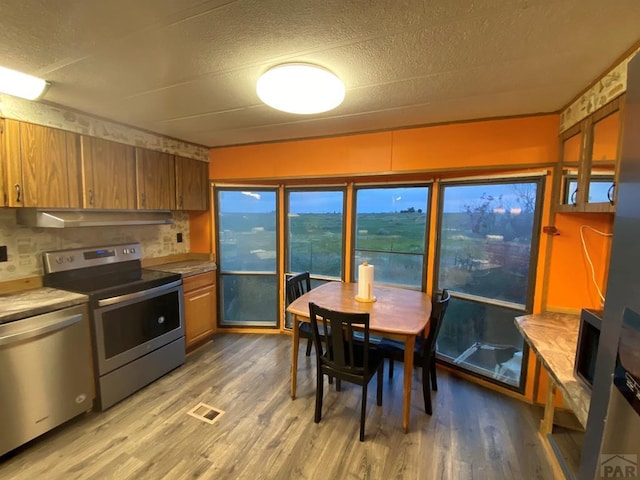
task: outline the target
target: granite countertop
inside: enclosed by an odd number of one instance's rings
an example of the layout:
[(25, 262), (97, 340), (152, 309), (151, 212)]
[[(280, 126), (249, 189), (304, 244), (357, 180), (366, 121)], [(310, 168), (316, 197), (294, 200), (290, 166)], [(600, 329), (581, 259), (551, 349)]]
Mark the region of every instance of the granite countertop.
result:
[(156, 270), (179, 274), (185, 277), (217, 270), (215, 262), (204, 260), (188, 260), (163, 264), (161, 264), (145, 268), (152, 270)]
[(591, 395), (589, 391), (574, 376), (574, 366), (580, 319), (578, 315), (565, 314), (548, 312), (539, 314), (516, 317), (515, 323), (544, 366), (553, 378), (562, 392), (564, 398), (582, 425), (586, 427)]
[(0, 295), (0, 324), (76, 305), (89, 302), (88, 296), (81, 294), (56, 289), (47, 287), (43, 287), (9, 294)]

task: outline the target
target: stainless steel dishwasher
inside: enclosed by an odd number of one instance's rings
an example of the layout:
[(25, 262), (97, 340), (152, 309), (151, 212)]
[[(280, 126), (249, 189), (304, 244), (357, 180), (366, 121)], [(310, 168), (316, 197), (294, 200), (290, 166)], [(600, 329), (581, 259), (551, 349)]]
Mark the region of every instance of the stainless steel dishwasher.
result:
[(81, 305), (6, 323), (0, 325), (0, 455), (12, 450), (83, 412), (90, 410), (92, 405), (92, 374), (90, 348), (90, 336), (85, 306)]

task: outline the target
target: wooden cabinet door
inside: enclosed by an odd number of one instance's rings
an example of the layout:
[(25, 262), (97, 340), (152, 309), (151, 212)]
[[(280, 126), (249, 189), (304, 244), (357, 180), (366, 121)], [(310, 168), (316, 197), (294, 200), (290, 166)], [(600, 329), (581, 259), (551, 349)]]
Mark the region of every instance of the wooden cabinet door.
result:
[(185, 339), (186, 347), (188, 348), (210, 337), (215, 333), (217, 321), (216, 316), (216, 297), (215, 272), (209, 272), (204, 274), (188, 277), (183, 280), (184, 284), (184, 308), (185, 330)]
[(209, 163), (188, 158), (175, 156), (176, 182), (176, 207), (180, 210), (207, 210), (209, 202), (208, 189), (208, 179)]
[(624, 94), (592, 114), (590, 126), (591, 139), (589, 155), (585, 162), (586, 177), (584, 194), (585, 212), (615, 212), (615, 186), (617, 179), (622, 128), (621, 122), (625, 96)]
[(4, 174), (3, 177), (5, 188), (5, 200), (4, 205), (10, 207), (25, 207), (23, 191), (24, 185), (22, 175), (21, 144), (20, 139), (20, 126), (19, 122), (7, 119), (3, 119), (2, 134), (2, 146)]
[(621, 120), (625, 102), (624, 93), (560, 135), (560, 144), (562, 175), (559, 183), (560, 201), (555, 210), (561, 212), (594, 212), (598, 213), (615, 212), (615, 186), (618, 174), (619, 156), (619, 147), (622, 131)]
[(8, 159), (6, 153), (6, 139), (4, 134), (5, 130), (5, 120), (0, 117), (0, 207), (7, 206), (9, 201), (8, 194), (9, 190), (7, 188), (7, 177)]
[(141, 209), (160, 210), (172, 210), (176, 208), (175, 181), (175, 172), (173, 155), (141, 148), (136, 148), (135, 152), (136, 158), (137, 186), (137, 208)]
[(83, 178), (83, 207), (88, 208), (111, 209), (136, 209), (136, 180), (134, 147), (93, 137), (81, 136), (81, 151)]
[(75, 208), (80, 207), (79, 184), (80, 174), (78, 158), (77, 141), (78, 135), (52, 128), (6, 119), (3, 126), (3, 148), (5, 159), (5, 179), (7, 198), (6, 206), (19, 207)]

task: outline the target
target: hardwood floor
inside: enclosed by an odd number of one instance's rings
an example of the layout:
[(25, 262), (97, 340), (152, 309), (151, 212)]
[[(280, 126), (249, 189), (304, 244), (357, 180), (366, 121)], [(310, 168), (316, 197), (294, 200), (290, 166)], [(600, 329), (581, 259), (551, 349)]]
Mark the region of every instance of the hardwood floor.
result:
[[(419, 370), (414, 370), (410, 433), (402, 432), (402, 368), (390, 383), (385, 374), (382, 408), (375, 405), (375, 387), (369, 390), (365, 443), (358, 442), (360, 387), (343, 383), (342, 393), (326, 387), (322, 422), (314, 425), (315, 359), (299, 351), (298, 396), (293, 402), (289, 394), (290, 337), (274, 335), (221, 334), (188, 358), (186, 364), (105, 412), (85, 414), (0, 459), (1, 479), (185, 479), (189, 478), (232, 479), (552, 479), (552, 471), (536, 433), (539, 418), (532, 407), (439, 371), (438, 392), (433, 394), (434, 416), (424, 414)], [(186, 414), (201, 401), (225, 412), (211, 425)]]

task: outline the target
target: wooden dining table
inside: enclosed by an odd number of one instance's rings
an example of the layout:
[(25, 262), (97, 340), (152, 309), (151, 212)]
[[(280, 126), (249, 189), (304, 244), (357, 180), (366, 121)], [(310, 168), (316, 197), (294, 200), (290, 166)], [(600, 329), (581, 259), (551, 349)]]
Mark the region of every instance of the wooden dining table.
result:
[(370, 334), (402, 341), (405, 345), (403, 397), (403, 428), (406, 433), (409, 428), (415, 336), (428, 326), (431, 310), (431, 300), (425, 292), (393, 287), (374, 285), (373, 294), (376, 302), (360, 302), (355, 299), (358, 289), (356, 283), (329, 282), (307, 292), (293, 302), (287, 307), (287, 311), (292, 314), (293, 324), (291, 374), (291, 396), (294, 400), (296, 395), (297, 370), (299, 347), (299, 322), (309, 322), (309, 303), (313, 302), (322, 307), (345, 312), (364, 312), (370, 314)]

